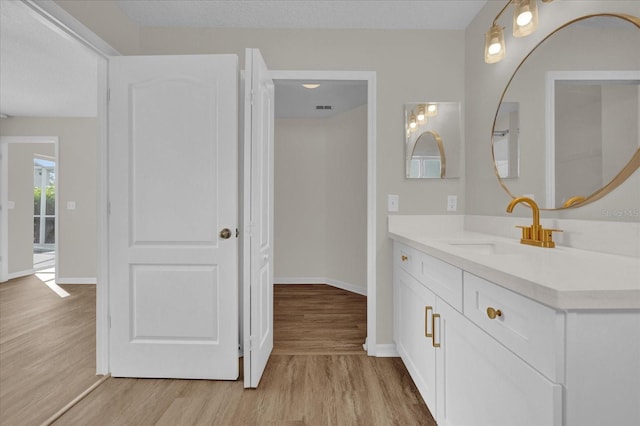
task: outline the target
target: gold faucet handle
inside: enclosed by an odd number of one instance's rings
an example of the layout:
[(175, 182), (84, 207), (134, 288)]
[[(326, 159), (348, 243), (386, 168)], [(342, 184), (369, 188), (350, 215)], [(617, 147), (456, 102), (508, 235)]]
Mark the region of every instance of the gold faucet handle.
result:
[(542, 246), (551, 248), (555, 247), (555, 244), (553, 240), (552, 233), (555, 232), (563, 232), (562, 230), (558, 229), (549, 229), (543, 228), (541, 233), (542, 241)]
[(519, 225), (515, 227), (518, 228), (522, 229), (522, 239), (528, 240), (532, 238), (532, 230), (531, 226), (521, 226)]

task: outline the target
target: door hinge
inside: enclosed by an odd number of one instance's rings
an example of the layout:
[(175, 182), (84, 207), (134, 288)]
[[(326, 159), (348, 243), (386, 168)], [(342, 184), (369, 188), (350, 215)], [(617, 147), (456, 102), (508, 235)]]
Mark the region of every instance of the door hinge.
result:
[(111, 98), (111, 91), (109, 87), (107, 90), (107, 103), (109, 103)]
[(111, 316), (108, 316), (108, 327), (110, 330), (111, 326)]
[(250, 336), (249, 339), (249, 351), (253, 351), (254, 349), (254, 340), (255, 340), (253, 336)]
[(109, 217), (111, 214), (111, 204), (109, 201), (107, 204), (107, 213)]
[(250, 91), (250, 105), (253, 105), (254, 101), (254, 92), (252, 88)]

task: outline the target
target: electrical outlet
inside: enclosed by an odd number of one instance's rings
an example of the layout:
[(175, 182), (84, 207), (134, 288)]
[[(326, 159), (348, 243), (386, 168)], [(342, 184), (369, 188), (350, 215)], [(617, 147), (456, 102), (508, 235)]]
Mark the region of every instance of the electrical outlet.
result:
[(398, 195), (388, 194), (388, 212), (398, 212), (399, 210), (399, 197)]
[(447, 199), (447, 211), (456, 211), (457, 209), (457, 196), (455, 195), (449, 195)]

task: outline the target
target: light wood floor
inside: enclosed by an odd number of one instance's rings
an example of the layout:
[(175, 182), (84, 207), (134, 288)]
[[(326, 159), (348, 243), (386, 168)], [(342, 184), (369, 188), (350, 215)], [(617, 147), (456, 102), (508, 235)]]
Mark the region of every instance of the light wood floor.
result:
[(367, 297), (326, 285), (274, 285), (274, 347), (273, 354), (364, 354), (363, 344), (366, 336)]
[[(362, 348), (366, 331), (366, 298), (327, 286), (288, 286), (276, 286), (274, 298), (274, 351), (257, 390), (244, 390), (242, 382), (190, 380), (109, 379), (59, 419), (56, 425), (259, 425), (436, 425), (420, 397), (403, 364), (398, 358), (374, 358), (366, 356)], [(59, 387), (65, 387), (68, 374), (60, 377)], [(45, 414), (46, 419), (55, 409)], [(94, 336), (88, 339), (94, 345)]]
[(0, 284), (0, 425), (38, 425), (65, 405), (97, 380), (95, 364), (95, 285), (72, 285), (60, 286), (71, 295), (62, 299), (34, 275)]

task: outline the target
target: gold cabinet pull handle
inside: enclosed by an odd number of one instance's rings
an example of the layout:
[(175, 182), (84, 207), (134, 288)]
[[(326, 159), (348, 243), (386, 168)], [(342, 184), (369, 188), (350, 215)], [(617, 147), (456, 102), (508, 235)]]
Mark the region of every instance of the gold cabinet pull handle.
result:
[(433, 332), (431, 333), (429, 333), (428, 328), (428, 323), (429, 311), (434, 309), (433, 308), (432, 306), (425, 306), (425, 337), (429, 338), (433, 336)]
[(436, 343), (436, 318), (440, 318), (440, 314), (433, 314), (432, 317), (432, 347), (437, 348), (441, 347), (441, 343)]
[(406, 262), (408, 259), (409, 258), (405, 255), (403, 255), (401, 256), (402, 262)]
[(501, 317), (502, 315), (502, 313), (500, 309), (496, 309), (492, 307), (488, 307), (486, 311), (487, 315), (490, 319), (494, 319), (497, 317)]

